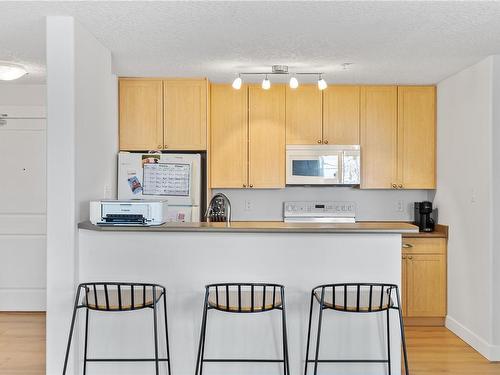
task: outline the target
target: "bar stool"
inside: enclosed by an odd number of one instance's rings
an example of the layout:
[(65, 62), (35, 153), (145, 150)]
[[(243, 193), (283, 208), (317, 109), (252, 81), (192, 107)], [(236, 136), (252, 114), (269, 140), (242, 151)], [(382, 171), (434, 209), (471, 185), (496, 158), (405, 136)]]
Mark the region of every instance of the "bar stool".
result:
[[(285, 305), (284, 286), (277, 284), (253, 283), (224, 283), (220, 284), (212, 284), (206, 286), (202, 321), (196, 367), (195, 375), (202, 375), (204, 362), (263, 363), (283, 363), (283, 371), (284, 375), (290, 375), (289, 367)], [(208, 310), (216, 310), (228, 313), (258, 313), (276, 310), (281, 310), (282, 329), (283, 359), (252, 359), (230, 358), (204, 359), (206, 327)]]
[[(86, 309), (85, 326), (85, 334), (84, 355), (83, 374), (86, 375), (87, 362), (155, 362), (155, 367), (156, 375), (159, 375), (159, 362), (166, 362), (167, 366), (168, 375), (171, 375), (167, 319), (166, 298), (166, 291), (164, 287), (156, 284), (138, 283), (108, 282), (91, 282), (78, 285), (74, 306), (63, 370), (63, 375), (66, 374), (68, 360), (77, 312), (81, 308)], [(106, 312), (123, 312), (127, 311), (140, 310), (145, 308), (151, 308), (153, 312), (154, 346), (154, 358), (87, 358), (87, 354), (89, 323), (89, 312), (92, 310)], [(165, 322), (166, 358), (160, 358), (158, 354), (158, 332), (157, 321), (158, 309), (157, 305), (163, 296), (164, 318)]]
[[(394, 309), (398, 311), (405, 368), (406, 375), (409, 375), (407, 354), (399, 291), (397, 285), (392, 284), (370, 283), (349, 283), (345, 284), (331, 284), (318, 286), (311, 291), (310, 312), (307, 341), (305, 366), (304, 375), (307, 375), (308, 363), (314, 363), (314, 375), (317, 375), (318, 363), (388, 363), (388, 374), (391, 375), (390, 336), (390, 310)], [(387, 359), (361, 359), (357, 360), (337, 359), (319, 359), (319, 351), (323, 312), (326, 308), (346, 313), (375, 313), (386, 312), (387, 346)], [(314, 298), (319, 304), (319, 313), (317, 337), (316, 341), (315, 360), (309, 360), (309, 354), (311, 330), (313, 308)], [(393, 297), (395, 293), (397, 305), (394, 304)]]

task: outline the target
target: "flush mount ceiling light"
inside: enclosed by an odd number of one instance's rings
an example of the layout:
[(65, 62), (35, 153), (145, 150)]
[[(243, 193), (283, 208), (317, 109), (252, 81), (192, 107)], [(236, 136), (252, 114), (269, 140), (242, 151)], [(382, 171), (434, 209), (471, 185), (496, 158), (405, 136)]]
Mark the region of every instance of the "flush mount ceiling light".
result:
[(0, 80), (8, 81), (15, 80), (23, 76), (27, 73), (26, 69), (21, 65), (17, 64), (4, 62), (0, 62)]
[(272, 72), (244, 72), (238, 73), (238, 77), (233, 81), (232, 86), (235, 89), (240, 89), (242, 85), (242, 75), (264, 75), (265, 77), (262, 83), (262, 88), (267, 90), (271, 87), (271, 83), (268, 77), (270, 75), (288, 75), (293, 74), (289, 82), (290, 88), (295, 89), (299, 87), (299, 82), (296, 76), (301, 75), (318, 75), (318, 87), (321, 91), (327, 88), (327, 83), (322, 77), (323, 72), (298, 72), (290, 73), (287, 65), (273, 65), (271, 71)]

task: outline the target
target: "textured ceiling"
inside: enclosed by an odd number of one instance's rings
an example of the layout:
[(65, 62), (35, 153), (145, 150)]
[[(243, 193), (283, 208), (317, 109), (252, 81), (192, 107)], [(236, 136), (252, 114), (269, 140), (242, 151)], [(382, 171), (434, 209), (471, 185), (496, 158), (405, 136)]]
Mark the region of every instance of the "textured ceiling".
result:
[[(237, 71), (263, 70), (274, 64), (289, 64), (291, 70), (326, 71), (325, 78), (330, 82), (385, 83), (434, 83), (489, 55), (500, 53), (500, 2), (204, 2), (129, 2), (106, 1), (84, 2), (0, 2), (0, 59), (24, 63), (31, 74), (17, 82), (43, 82), (45, 75), (45, 46), (44, 17), (48, 15), (72, 15), (112, 52), (115, 73), (121, 76), (205, 76), (216, 82), (231, 81)], [(345, 62), (354, 63), (350, 69), (343, 71), (339, 65)]]

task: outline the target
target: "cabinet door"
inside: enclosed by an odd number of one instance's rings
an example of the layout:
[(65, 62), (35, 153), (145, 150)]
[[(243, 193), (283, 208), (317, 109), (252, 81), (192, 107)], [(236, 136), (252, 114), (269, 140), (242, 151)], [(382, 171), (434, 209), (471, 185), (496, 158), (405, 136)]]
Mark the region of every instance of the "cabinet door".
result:
[(326, 144), (349, 145), (357, 145), (360, 141), (359, 132), (360, 134), (360, 90), (359, 86), (329, 86), (323, 93), (323, 142)]
[(264, 90), (259, 86), (253, 85), (249, 87), (249, 181), (250, 187), (259, 188), (283, 188), (285, 185), (285, 89), (284, 85), (274, 85), (268, 90)]
[(162, 80), (148, 80), (120, 79), (119, 84), (119, 136), (120, 150), (131, 151), (137, 150), (144, 151), (163, 148), (163, 133)]
[(406, 270), (407, 280), (407, 286), (406, 309), (408, 317), (444, 317), (446, 314), (446, 261), (444, 255), (436, 254), (415, 254), (413, 255), (407, 255), (407, 266)]
[(362, 171), (361, 188), (382, 189), (391, 188), (396, 183), (397, 151), (397, 86), (363, 86), (361, 90), (361, 167)]
[(436, 106), (435, 86), (404, 86), (398, 88), (398, 184), (402, 184), (405, 189), (434, 189), (436, 185), (436, 175), (435, 171), (436, 157)]
[(171, 150), (206, 150), (207, 125), (207, 80), (198, 80), (180, 79), (178, 80), (170, 80), (164, 81), (164, 148)]
[(300, 85), (297, 89), (291, 89), (288, 85), (286, 89), (286, 144), (322, 144), (322, 95), (320, 90), (318, 90), (317, 85)]
[(211, 84), (211, 123), (210, 140), (211, 188), (241, 188), (247, 186), (248, 174), (248, 90), (244, 85), (240, 90), (233, 89), (231, 85), (221, 84)]

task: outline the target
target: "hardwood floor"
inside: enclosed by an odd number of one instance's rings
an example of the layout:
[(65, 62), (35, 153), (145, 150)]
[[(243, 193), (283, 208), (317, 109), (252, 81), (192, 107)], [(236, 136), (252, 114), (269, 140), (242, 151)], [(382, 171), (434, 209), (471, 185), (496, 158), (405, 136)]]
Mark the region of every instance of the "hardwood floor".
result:
[[(445, 374), (460, 375), (464, 374), (473, 375), (500, 375), (500, 363), (490, 363), (456, 336), (445, 328), (437, 327), (409, 327), (406, 329), (409, 354), (410, 369), (412, 375), (438, 375)], [(45, 375), (45, 316), (41, 313), (0, 313), (0, 375)]]
[(0, 375), (41, 375), (45, 374), (45, 313), (10, 313), (0, 312)]

